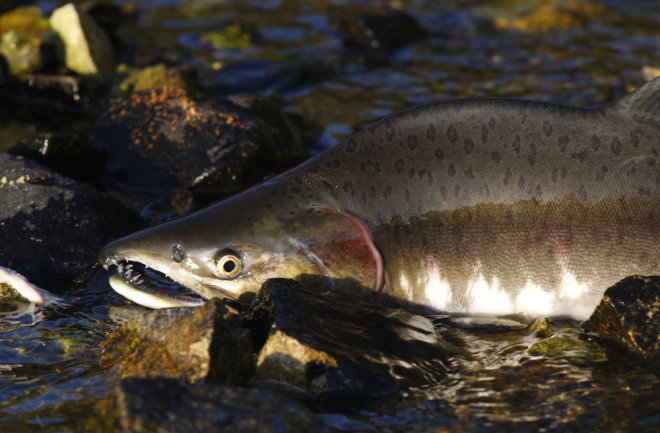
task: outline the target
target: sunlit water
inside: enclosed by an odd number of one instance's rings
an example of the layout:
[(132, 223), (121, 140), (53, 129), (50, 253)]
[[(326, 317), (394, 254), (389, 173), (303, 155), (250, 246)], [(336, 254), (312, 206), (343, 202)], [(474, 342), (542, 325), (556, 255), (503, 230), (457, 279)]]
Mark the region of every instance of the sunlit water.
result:
[[(492, 20), (513, 8), (503, 1), (490, 4), (472, 1), (359, 2), (148, 0), (138, 2), (138, 21), (121, 25), (117, 35), (149, 49), (165, 50), (168, 57), (199, 67), (201, 79), (212, 86), (219, 70), (246, 60), (260, 61), (243, 64), (229, 82), (243, 75), (255, 78), (241, 82), (256, 92), (282, 95), (287, 110), (321, 126), (320, 148), (333, 144), (376, 119), (414, 104), (445, 98), (484, 96), (524, 97), (580, 106), (609, 103), (644, 81), (643, 72), (649, 67), (660, 67), (660, 7), (657, 1), (605, 1), (606, 12), (575, 27), (538, 32), (495, 28)], [(594, 364), (583, 354), (552, 356), (531, 355), (527, 349), (541, 338), (527, 331), (488, 333), (456, 329), (451, 330), (463, 339), (473, 357), (455, 360), (456, 371), (431, 387), (418, 389), (372, 404), (353, 413), (321, 413), (323, 421), (342, 431), (451, 432), (624, 431), (650, 431), (660, 425), (660, 382), (656, 375), (625, 358)], [(55, 431), (78, 431), (99, 397), (106, 395), (108, 384), (96, 361), (96, 345), (115, 325), (108, 317), (109, 306), (123, 302), (111, 292), (102, 273), (92, 273), (79, 283), (46, 288), (66, 298), (71, 306), (41, 309), (15, 302), (1, 305), (0, 329), (0, 432)], [(372, 61), (343, 47), (341, 23), (354, 21), (359, 14), (376, 12), (386, 4), (404, 8), (432, 33), (427, 38), (394, 52), (389, 58)], [(248, 48), (217, 49), (201, 40), (203, 33), (237, 23), (257, 35)], [(563, 324), (579, 335), (577, 323)], [(46, 2), (48, 9), (62, 2)], [(125, 5), (135, 2), (119, 0), (115, 3)]]

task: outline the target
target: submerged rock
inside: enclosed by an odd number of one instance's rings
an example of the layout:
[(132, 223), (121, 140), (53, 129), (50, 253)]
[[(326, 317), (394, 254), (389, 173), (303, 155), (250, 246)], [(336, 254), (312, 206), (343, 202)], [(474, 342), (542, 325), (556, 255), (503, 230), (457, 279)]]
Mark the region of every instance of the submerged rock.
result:
[(583, 328), (612, 338), (626, 346), (646, 360), (656, 365), (660, 362), (660, 340), (658, 336), (660, 332), (660, 276), (632, 276), (623, 280), (606, 290), (602, 300), (590, 318), (582, 323)]
[(113, 48), (109, 37), (101, 27), (88, 15), (71, 2), (53, 11), (50, 20), (50, 25), (59, 37), (60, 47), (60, 56), (67, 67), (80, 75), (91, 78), (106, 81), (112, 78), (115, 66)]
[(332, 432), (319, 418), (303, 405), (269, 391), (203, 383), (188, 385), (176, 380), (163, 378), (141, 379), (123, 379), (96, 408), (94, 415), (88, 419), (84, 429), (84, 433), (203, 433), (210, 432), (249, 433)]
[(109, 239), (123, 232), (133, 229), (121, 208), (115, 206), (95, 190), (88, 186), (65, 177), (27, 159), (0, 152), (0, 246), (0, 265), (14, 269), (34, 281), (73, 277), (95, 263), (98, 251)]
[(443, 378), (449, 369), (450, 358), (461, 351), (437, 335), (433, 323), (426, 318), (403, 311), (359, 302), (330, 293), (311, 292), (294, 281), (275, 279), (265, 282), (253, 303), (247, 320), (255, 338), (255, 346), (261, 348), (258, 356), (255, 375), (255, 383), (281, 390), (306, 399), (344, 406), (350, 406), (363, 403), (371, 398), (414, 387), (433, 385)]
[(219, 299), (213, 299), (200, 308), (175, 308), (147, 312), (128, 321), (101, 343), (102, 354), (100, 362), (103, 367), (112, 367), (112, 374), (123, 378), (132, 377), (169, 377), (191, 382), (206, 380), (231, 384), (241, 384), (247, 381), (253, 370), (253, 353), (250, 333), (243, 325), (243, 319), (240, 313)]

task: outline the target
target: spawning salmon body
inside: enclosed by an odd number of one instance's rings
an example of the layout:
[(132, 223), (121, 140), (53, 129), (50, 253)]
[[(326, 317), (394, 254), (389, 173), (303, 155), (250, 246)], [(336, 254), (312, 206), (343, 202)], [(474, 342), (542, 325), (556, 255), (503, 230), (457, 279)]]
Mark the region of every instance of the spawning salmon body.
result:
[[(207, 298), (215, 296), (239, 297), (243, 293), (257, 290), (261, 281), (276, 275), (300, 279), (317, 276), (332, 282), (332, 287), (364, 296), (366, 287), (409, 308), (451, 313), (490, 314), (521, 312), (536, 315), (568, 315), (583, 319), (594, 309), (606, 288), (628, 275), (660, 273), (660, 79), (654, 80), (612, 106), (587, 109), (508, 99), (465, 99), (421, 105), (386, 118), (296, 168), (254, 188), (183, 219), (143, 231), (108, 245), (101, 253), (102, 265), (141, 262)], [(132, 288), (147, 291), (146, 285)]]

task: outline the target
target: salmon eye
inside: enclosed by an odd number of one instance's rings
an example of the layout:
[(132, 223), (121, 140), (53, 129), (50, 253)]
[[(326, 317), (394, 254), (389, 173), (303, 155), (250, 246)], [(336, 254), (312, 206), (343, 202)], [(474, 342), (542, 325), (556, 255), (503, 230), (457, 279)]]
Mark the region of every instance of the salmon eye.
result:
[(214, 256), (214, 261), (217, 270), (221, 276), (228, 278), (232, 278), (236, 276), (240, 273), (242, 266), (241, 260), (237, 252), (230, 248), (226, 248), (217, 252)]

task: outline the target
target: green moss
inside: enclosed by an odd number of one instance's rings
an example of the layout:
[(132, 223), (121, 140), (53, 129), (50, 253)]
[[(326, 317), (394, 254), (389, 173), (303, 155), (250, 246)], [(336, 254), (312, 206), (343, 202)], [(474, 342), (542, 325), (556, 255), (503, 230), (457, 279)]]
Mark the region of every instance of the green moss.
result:
[(237, 24), (232, 24), (220, 30), (215, 30), (205, 33), (200, 40), (205, 43), (209, 43), (216, 49), (230, 49), (249, 48), (252, 44), (252, 35)]

